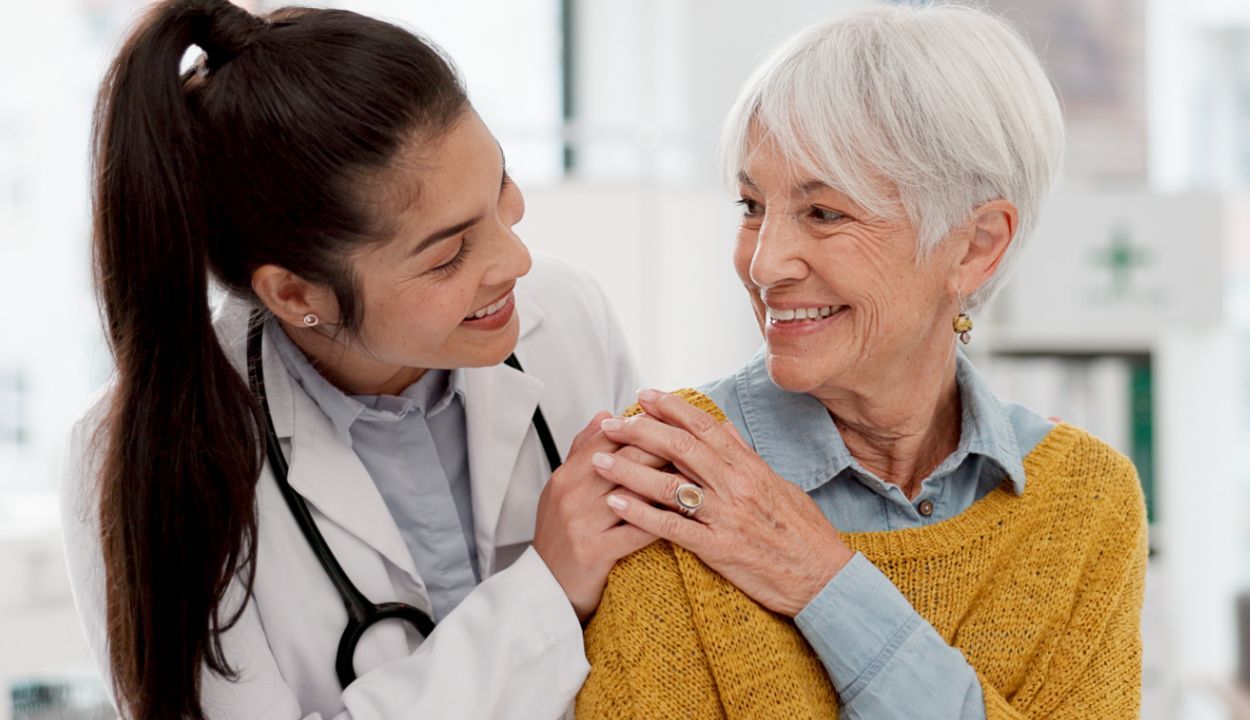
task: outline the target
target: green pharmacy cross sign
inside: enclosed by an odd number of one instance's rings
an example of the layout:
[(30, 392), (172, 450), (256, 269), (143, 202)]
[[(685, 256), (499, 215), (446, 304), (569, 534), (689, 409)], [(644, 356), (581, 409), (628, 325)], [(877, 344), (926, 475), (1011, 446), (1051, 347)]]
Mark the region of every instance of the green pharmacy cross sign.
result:
[(1128, 294), (1131, 283), (1131, 276), (1134, 271), (1149, 264), (1149, 252), (1133, 243), (1129, 231), (1121, 225), (1112, 230), (1110, 244), (1095, 253), (1094, 260), (1097, 264), (1107, 267), (1112, 273), (1112, 291), (1114, 296), (1123, 297)]

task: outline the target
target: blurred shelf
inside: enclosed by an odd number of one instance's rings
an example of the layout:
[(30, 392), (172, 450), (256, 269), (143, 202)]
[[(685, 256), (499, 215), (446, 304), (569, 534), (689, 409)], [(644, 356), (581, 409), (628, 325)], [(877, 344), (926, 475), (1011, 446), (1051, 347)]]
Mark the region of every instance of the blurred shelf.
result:
[(1158, 344), (1159, 328), (1101, 327), (1092, 328), (1085, 326), (1062, 329), (1031, 328), (1000, 325), (990, 325), (976, 328), (984, 351), (996, 354), (1035, 354), (1089, 356), (1123, 354), (1150, 354)]

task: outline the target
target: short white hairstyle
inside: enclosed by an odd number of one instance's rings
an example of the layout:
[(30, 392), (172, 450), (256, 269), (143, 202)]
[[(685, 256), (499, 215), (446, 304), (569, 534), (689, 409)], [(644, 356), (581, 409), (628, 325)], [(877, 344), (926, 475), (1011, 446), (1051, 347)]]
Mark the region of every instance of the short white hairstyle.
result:
[[(1006, 199), (1018, 206), (1018, 229), (994, 277), (966, 300), (973, 309), (984, 305), (1008, 277), (1063, 163), (1064, 128), (1059, 102), (1042, 66), (1024, 39), (1003, 20), (976, 8), (954, 5), (894, 5), (865, 7), (841, 13), (799, 33), (774, 53), (747, 81), (726, 120), (721, 145), (722, 170), (730, 187), (735, 187), (749, 157), (751, 126), (756, 123), (773, 139), (789, 162), (880, 216), (897, 216), (898, 203), (917, 231), (917, 258), (923, 262), (952, 228), (970, 219), (974, 207), (993, 199)], [(882, 179), (898, 188), (894, 202)]]

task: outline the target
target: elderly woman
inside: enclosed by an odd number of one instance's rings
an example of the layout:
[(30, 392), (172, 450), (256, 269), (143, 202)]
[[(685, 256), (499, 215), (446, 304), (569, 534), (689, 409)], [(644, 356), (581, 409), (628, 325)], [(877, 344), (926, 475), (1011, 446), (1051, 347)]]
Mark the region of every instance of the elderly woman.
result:
[(670, 394), (640, 391), (641, 415), (604, 421), (607, 438), (671, 460), (678, 474), (661, 472), (609, 453), (595, 457), (601, 475), (627, 489), (606, 500), (624, 521), (668, 540), (618, 564), (586, 639), (593, 670), (577, 705), (579, 720), (596, 717), (822, 717), (839, 712), (853, 718), (1136, 718), (1140, 699), (1139, 621), (1146, 553), (1144, 505), (1132, 464), (1092, 436), (996, 398), (958, 346), (1021, 252), (1061, 162), (1063, 134), (1060, 106), (1036, 57), (1005, 23), (967, 8), (901, 6), (857, 10), (808, 29), (789, 42), (750, 79), (729, 116), (723, 141), (724, 170), (741, 195), (742, 217), (734, 260), (764, 336), (765, 346), (741, 371), (704, 388), (731, 423), (723, 425)]

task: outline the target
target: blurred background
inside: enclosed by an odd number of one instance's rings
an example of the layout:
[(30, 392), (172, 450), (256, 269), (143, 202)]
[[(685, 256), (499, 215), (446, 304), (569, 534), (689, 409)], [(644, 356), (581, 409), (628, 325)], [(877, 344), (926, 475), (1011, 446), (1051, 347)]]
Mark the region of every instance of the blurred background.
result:
[[(1145, 616), (1145, 718), (1250, 719), (1250, 696), (1249, 629), (1238, 621), (1237, 597), (1250, 586), (1250, 30), (1250, 3), (1245, 0), (991, 0), (981, 3), (1019, 27), (1039, 52), (1062, 97), (1070, 135), (1067, 169), (1014, 280), (978, 324), (970, 349), (1000, 395), (1091, 429), (1135, 460), (1147, 494), (1153, 527)], [(721, 120), (742, 81), (771, 48), (798, 29), (858, 0), (346, 0), (322, 4), (372, 14), (420, 31), (442, 45), (459, 64), (476, 107), (502, 143), (529, 205), (519, 233), (533, 247), (595, 274), (615, 304), (648, 384), (670, 387), (701, 383), (739, 368), (760, 340), (729, 260), (737, 214), (716, 173), (715, 150)], [(0, 519), (0, 718), (107, 718), (69, 595), (58, 531), (56, 491), (67, 429), (110, 374), (89, 269), (88, 131), (94, 93), (107, 63), (145, 2), (133, 0), (0, 0)], [(260, 12), (280, 4), (266, 0), (243, 4)]]

